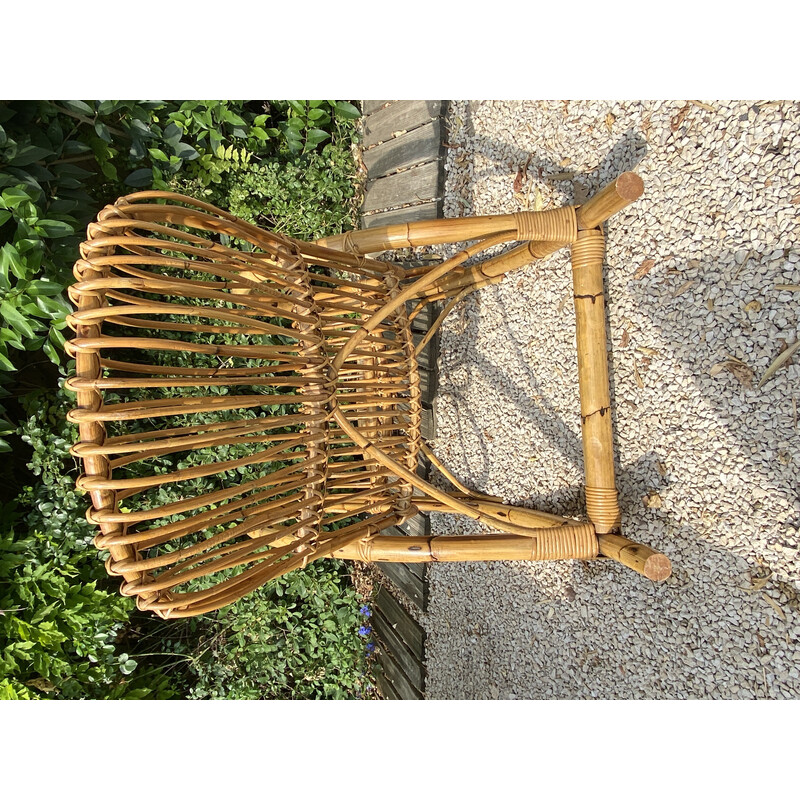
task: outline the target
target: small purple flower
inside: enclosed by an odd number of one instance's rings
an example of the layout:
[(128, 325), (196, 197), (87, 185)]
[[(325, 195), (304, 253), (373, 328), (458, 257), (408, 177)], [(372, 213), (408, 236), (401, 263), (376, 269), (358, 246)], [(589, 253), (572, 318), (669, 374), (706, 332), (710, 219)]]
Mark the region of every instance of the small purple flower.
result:
[(371, 655), (374, 652), (375, 648), (375, 644), (371, 642), (368, 642), (366, 646), (366, 651), (367, 655)]
[(370, 611), (368, 606), (366, 605), (362, 605), (359, 611), (359, 613), (367, 617), (371, 617), (371, 611)]
[(359, 635), (360, 635), (364, 637), (369, 636), (372, 631), (372, 628), (368, 626), (361, 626), (358, 631)]

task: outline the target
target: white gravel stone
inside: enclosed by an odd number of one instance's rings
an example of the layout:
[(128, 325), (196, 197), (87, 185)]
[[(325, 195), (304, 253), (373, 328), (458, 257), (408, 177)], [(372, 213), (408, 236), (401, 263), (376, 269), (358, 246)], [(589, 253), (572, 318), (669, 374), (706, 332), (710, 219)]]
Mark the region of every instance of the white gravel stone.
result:
[[(427, 631), (428, 698), (797, 698), (800, 694), (800, 566), (800, 453), (798, 360), (756, 388), (768, 365), (800, 334), (799, 293), (778, 292), (774, 284), (798, 282), (797, 199), (800, 192), (800, 103), (710, 102), (715, 111), (681, 102), (457, 102), (450, 106), (445, 216), (486, 215), (575, 202), (576, 191), (590, 195), (624, 170), (636, 169), (645, 181), (644, 196), (608, 223), (606, 276), (618, 483), (625, 534), (670, 556), (675, 574), (657, 585), (611, 561), (543, 563), (516, 562), (433, 564), (430, 571), (430, 604), (422, 620)], [(578, 517), (583, 511), (582, 462), (570, 268), (565, 250), (463, 300), (442, 326), (436, 452), (466, 484), (514, 503)], [(435, 534), (488, 532), (484, 525), (435, 513), (431, 521)], [(733, 357), (744, 363), (742, 371), (710, 371)], [(527, 162), (527, 179), (516, 196), (513, 179)], [(633, 275), (647, 258), (656, 262), (641, 280)], [(646, 508), (641, 499), (656, 493), (662, 506)], [(548, 178), (569, 170), (575, 181)]]

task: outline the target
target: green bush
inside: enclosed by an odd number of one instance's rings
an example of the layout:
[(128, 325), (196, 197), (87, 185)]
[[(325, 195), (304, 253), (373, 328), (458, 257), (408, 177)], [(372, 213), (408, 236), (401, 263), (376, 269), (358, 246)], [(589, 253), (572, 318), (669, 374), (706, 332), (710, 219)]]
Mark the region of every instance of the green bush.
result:
[(230, 160), (219, 164), (215, 184), (205, 187), (200, 179), (181, 175), (171, 181), (170, 186), (175, 191), (206, 200), (249, 222), (301, 239), (312, 240), (353, 228), (356, 217), (353, 161), (351, 153), (338, 142), (324, 146), (321, 151), (256, 163)]
[[(119, 596), (117, 579), (109, 579), (91, 542), (96, 530), (84, 519), (88, 500), (73, 487), (79, 468), (67, 451), (77, 432), (63, 417), (75, 399), (52, 389), (74, 366), (61, 355), (66, 315), (71, 309), (64, 292), (87, 224), (105, 203), (138, 188), (174, 189), (201, 197), (244, 218), (306, 239), (350, 229), (355, 221), (352, 148), (358, 111), (347, 101), (151, 101), (0, 101), (0, 398), (6, 397), (7, 410), (0, 407), (0, 451), (14, 450), (4, 463), (0, 530), (0, 698), (347, 697), (367, 693), (365, 638), (359, 635), (358, 599), (343, 565), (326, 560), (284, 577), (234, 606), (197, 619), (165, 621), (135, 611), (132, 600)], [(23, 435), (4, 442), (2, 436), (17, 432)]]
[(134, 673), (138, 662), (121, 646), (134, 606), (131, 600), (120, 596), (113, 581), (109, 580), (91, 543), (95, 530), (85, 519), (86, 501), (75, 489), (76, 464), (67, 451), (77, 436), (75, 427), (64, 420), (70, 399), (51, 393), (33, 393), (24, 401), (30, 416), (22, 427), (24, 440), (34, 448), (30, 469), (39, 482), (26, 488), (19, 500), (5, 505), (0, 516), (0, 654), (0, 699), (52, 696), (63, 698), (112, 698), (173, 697), (178, 691), (160, 676), (140, 680)]
[(365, 640), (357, 634), (362, 621), (358, 611), (361, 600), (352, 587), (346, 567), (340, 562), (319, 561), (275, 580), (233, 605), (220, 610), (213, 619), (187, 620), (187, 640), (195, 642), (190, 669), (196, 679), (189, 695), (194, 698), (227, 699), (343, 699), (365, 693), (370, 685), (366, 676)]

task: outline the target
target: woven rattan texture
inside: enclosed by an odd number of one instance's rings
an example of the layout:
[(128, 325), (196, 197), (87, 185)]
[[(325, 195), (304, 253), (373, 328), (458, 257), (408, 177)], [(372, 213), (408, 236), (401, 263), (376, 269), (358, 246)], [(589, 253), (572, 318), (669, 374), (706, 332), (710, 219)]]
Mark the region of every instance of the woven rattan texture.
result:
[[(93, 508), (88, 517), (100, 526), (96, 546), (110, 551), (106, 568), (123, 579), (122, 593), (136, 596), (139, 606), (167, 616), (204, 612), (231, 602), (266, 581), (408, 516), (411, 487), (363, 454), (329, 417), (330, 400), (335, 392), (346, 417), (369, 440), (414, 469), (420, 424), (419, 388), (411, 334), (401, 309), (362, 342), (330, 381), (330, 356), (399, 289), (393, 268), (367, 259), (329, 264), (320, 250), (261, 230), (187, 198), (169, 197), (170, 205), (147, 202), (163, 195), (141, 192), (103, 210), (81, 250), (70, 295), (78, 310), (68, 320), (76, 335), (68, 350), (77, 360), (77, 375), (67, 383), (79, 399), (69, 418), (80, 425), (80, 442), (73, 450), (85, 463), (79, 487), (91, 493)], [(187, 499), (160, 503), (159, 488), (169, 483)], [(210, 480), (217, 489), (198, 492)]]

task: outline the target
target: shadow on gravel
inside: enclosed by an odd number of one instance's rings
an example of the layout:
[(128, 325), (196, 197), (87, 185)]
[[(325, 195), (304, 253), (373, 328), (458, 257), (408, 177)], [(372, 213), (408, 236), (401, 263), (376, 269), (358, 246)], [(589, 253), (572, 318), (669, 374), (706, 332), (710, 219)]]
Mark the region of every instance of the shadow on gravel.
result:
[[(626, 535), (662, 550), (673, 561), (673, 576), (664, 584), (637, 583), (622, 566), (605, 562), (570, 562), (546, 571), (546, 582), (530, 581), (531, 565), (504, 563), (503, 580), (492, 580), (492, 602), (499, 608), (524, 606), (524, 614), (514, 616), (513, 641), (526, 648), (532, 662), (540, 666), (533, 690), (530, 677), (517, 676), (516, 649), (507, 643), (508, 634), (485, 633), (476, 622), (476, 663), (500, 694), (532, 692), (538, 697), (584, 697), (593, 685), (617, 685), (619, 697), (765, 697), (797, 696), (798, 679), (785, 676), (800, 642), (798, 584), (791, 580), (791, 551), (800, 547), (800, 453), (797, 420), (800, 391), (785, 366), (759, 389), (766, 366), (798, 336), (796, 300), (779, 299), (775, 283), (798, 283), (796, 271), (790, 280), (780, 271), (788, 254), (798, 252), (795, 234), (774, 236), (753, 251), (748, 231), (730, 232), (723, 241), (691, 243), (686, 251), (657, 256), (650, 272), (633, 279), (639, 264), (614, 263), (615, 279), (607, 283), (609, 362), (618, 486)], [(556, 457), (582, 476), (581, 438), (551, 401), (545, 380), (530, 367), (530, 354), (510, 319), (493, 305), (493, 323), (508, 346), (504, 367), (490, 361), (477, 348), (480, 314), (469, 313), (459, 336), (471, 344), (455, 368), (480, 374), (499, 401), (539, 431)], [(554, 206), (583, 201), (622, 171), (634, 169), (648, 151), (645, 142), (630, 130), (593, 171), (564, 175), (564, 167), (487, 138), (471, 136), (478, 154), (500, 164), (511, 181), (518, 168), (551, 182)], [(480, 422), (458, 414), (453, 446), (476, 455), (469, 468), (478, 491), (499, 467), (486, 444)], [(576, 486), (539, 494), (534, 488), (521, 504), (568, 515), (583, 515), (582, 478)], [(690, 225), (678, 206), (673, 220), (654, 220), (647, 206), (647, 181), (644, 196), (624, 224), (631, 230), (659, 224), (667, 236)], [(479, 583), (447, 583), (454, 609), (467, 607)], [(643, 498), (672, 492), (683, 505), (676, 512), (666, 504), (644, 507)], [(690, 474), (669, 439), (692, 447), (695, 473)], [(440, 386), (458, 406), (467, 405), (456, 384), (441, 375)], [(633, 418), (642, 434), (641, 444), (619, 434)], [(464, 186), (464, 214), (474, 213), (474, 197)], [(619, 638), (626, 643), (615, 656), (603, 643)], [(745, 520), (759, 541), (746, 541), (739, 534)], [(482, 293), (500, 290), (492, 286), (465, 300), (480, 309)], [(553, 670), (551, 641), (559, 641), (558, 662)], [(496, 566), (474, 566), (487, 579)], [(497, 166), (475, 172), (476, 184)], [(630, 321), (616, 312), (628, 303)], [(654, 175), (654, 180), (675, 179), (675, 173)], [(627, 452), (633, 459), (623, 466), (618, 459)], [(524, 599), (515, 591), (528, 585)], [(470, 533), (479, 526), (465, 520)]]
[[(752, 291), (753, 278), (763, 266), (749, 249), (749, 239), (739, 248), (704, 251), (699, 259), (692, 253), (676, 253), (639, 280), (633, 281), (634, 265), (627, 288), (637, 311), (650, 319), (657, 329), (665, 351), (675, 359), (736, 446), (736, 453), (762, 488), (794, 496), (793, 514), (776, 520), (776, 526), (800, 527), (800, 458), (793, 457), (798, 435), (797, 409), (800, 386), (792, 386), (785, 367), (760, 389), (756, 386), (767, 365), (798, 336), (790, 318), (784, 331), (770, 321), (769, 340), (752, 356), (764, 363), (750, 367), (745, 354), (729, 350), (728, 337), (750, 333), (771, 311), (778, 291), (768, 287)], [(627, 130), (595, 169), (585, 173), (567, 172), (557, 162), (537, 159), (531, 153), (476, 134), (468, 111), (463, 122), (476, 152), (509, 170), (524, 168), (545, 180), (553, 175), (553, 207), (585, 200), (623, 171), (635, 169), (648, 152), (646, 140), (634, 130)], [(529, 368), (523, 343), (516, 342), (506, 318), (499, 320), (519, 366), (528, 372), (528, 385), (510, 385), (506, 374), (473, 350), (470, 367), (484, 373), (506, 402), (513, 402), (520, 413), (540, 429), (556, 450), (577, 467), (583, 464), (581, 442), (548, 402), (546, 386), (540, 386)], [(650, 452), (624, 468), (616, 461), (622, 502), (641, 503), (642, 495), (662, 489), (672, 478), (664, 473), (665, 453)], [(607, 335), (611, 353), (627, 357), (608, 360), (615, 436), (615, 454), (619, 459), (617, 384), (617, 363), (634, 363), (646, 381), (647, 357), (637, 356), (633, 346), (620, 347), (621, 330), (612, 330), (607, 314)], [(763, 318), (740, 309), (707, 310), (713, 317), (707, 328), (698, 328), (699, 306), (727, 293), (739, 297), (750, 292), (763, 309)], [(764, 243), (761, 252), (799, 252), (795, 239), (789, 236)], [(706, 424), (690, 409), (688, 396), (684, 422), (687, 433)], [(665, 303), (649, 291), (655, 283), (673, 288), (672, 298)], [(618, 304), (617, 288), (606, 286), (609, 310)], [(768, 431), (763, 423), (776, 414), (780, 408), (781, 422)], [(633, 229), (646, 208), (634, 205), (630, 212), (640, 217), (626, 222)], [(532, 388), (538, 394), (537, 402), (518, 399)], [(635, 377), (627, 368), (621, 379), (628, 386)], [(757, 497), (750, 510), (754, 515), (764, 510)], [(478, 329), (466, 329), (463, 335), (474, 342)], [(772, 287), (782, 279), (777, 268), (772, 275)], [(480, 291), (464, 302), (480, 303)], [(473, 183), (479, 183), (485, 173), (477, 172)], [(541, 496), (531, 496), (531, 503), (547, 500)], [(730, 360), (740, 358), (745, 364), (741, 368)], [(725, 463), (718, 465), (724, 483)], [(570, 506), (570, 491), (564, 491), (564, 498)], [(646, 203), (647, 186), (639, 204)], [(659, 511), (659, 517), (668, 522), (668, 515)], [(488, 454), (484, 446), (482, 453), (488, 464)], [(580, 510), (579, 497), (572, 508)], [(713, 216), (720, 209), (707, 209)]]

